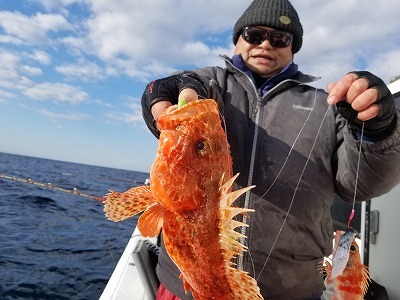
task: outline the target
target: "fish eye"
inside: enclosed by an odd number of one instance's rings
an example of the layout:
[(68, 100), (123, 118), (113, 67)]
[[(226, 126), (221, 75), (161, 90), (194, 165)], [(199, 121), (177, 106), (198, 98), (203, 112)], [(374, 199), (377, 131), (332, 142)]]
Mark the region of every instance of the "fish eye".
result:
[(202, 141), (197, 141), (196, 146), (196, 150), (199, 151), (203, 151), (206, 147), (205, 142), (201, 140)]
[(356, 251), (356, 247), (353, 245), (351, 245), (350, 250), (352, 251)]

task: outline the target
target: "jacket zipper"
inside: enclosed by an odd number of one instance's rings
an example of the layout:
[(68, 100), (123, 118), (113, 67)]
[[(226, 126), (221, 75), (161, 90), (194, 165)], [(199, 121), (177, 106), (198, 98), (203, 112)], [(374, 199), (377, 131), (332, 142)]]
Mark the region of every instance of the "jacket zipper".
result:
[[(253, 138), (252, 147), (248, 177), (247, 186), (251, 186), (253, 183), (253, 178), (254, 172), (256, 151), (259, 131), (259, 125), (261, 105), (263, 99), (271, 92), (277, 88), (282, 84), (288, 80), (286, 80), (280, 83), (267, 92), (263, 97), (258, 92), (256, 87), (251, 79), (245, 74), (252, 84), (257, 96), (257, 104), (253, 115), (255, 126)], [(237, 262), (237, 268), (240, 270), (244, 270), (244, 255), (239, 255)], [(251, 192), (248, 191), (245, 193), (244, 208), (247, 209), (250, 207), (250, 196)], [(245, 224), (250, 225), (248, 216), (244, 215), (242, 221)], [(248, 227), (242, 226), (240, 231), (243, 235), (247, 236), (246, 232)], [(240, 238), (239, 241), (240, 243), (244, 244), (246, 238)]]
[[(259, 94), (255, 85), (253, 81), (247, 74), (243, 72), (235, 66), (228, 60), (226, 60), (232, 67), (242, 74), (248, 79), (252, 86), (257, 96), (257, 102), (256, 107), (252, 115), (254, 119), (255, 125), (255, 129), (253, 139), (248, 178), (247, 185), (248, 186), (252, 185), (254, 169), (255, 159), (255, 155), (256, 147), (258, 136), (258, 126), (260, 114), (259, 114), (261, 103), (262, 98)], [(237, 269), (244, 270), (244, 255), (239, 255), (237, 259)], [(245, 196), (244, 204), (243, 208), (249, 208), (250, 204), (250, 191), (246, 191)], [(240, 232), (247, 237), (246, 232), (247, 226), (242, 226)], [(249, 218), (245, 215), (243, 215), (242, 223), (247, 224)], [(245, 243), (245, 238), (239, 238), (239, 242), (244, 245)]]
[[(228, 63), (235, 69), (242, 74), (249, 80), (252, 85), (257, 96), (257, 104), (254, 112), (252, 115), (254, 120), (255, 126), (252, 147), (250, 162), (248, 179), (247, 186), (253, 185), (253, 177), (255, 161), (255, 157), (258, 137), (258, 127), (260, 116), (261, 104), (263, 99), (269, 94), (277, 88), (283, 84), (289, 81), (296, 82), (301, 84), (302, 82), (295, 80), (291, 79), (287, 79), (281, 82), (269, 90), (265, 95), (261, 96), (258, 92), (257, 88), (251, 78), (247, 74), (243, 72), (235, 66), (228, 60), (223, 59)], [(237, 259), (237, 269), (244, 270), (244, 255), (240, 255)], [(243, 208), (248, 209), (250, 206), (250, 191), (246, 191), (245, 196), (244, 204)], [(242, 225), (240, 233), (246, 236), (247, 227)], [(242, 221), (244, 224), (251, 225), (247, 224), (249, 219), (250, 218), (244, 215)], [(245, 243), (245, 238), (239, 238), (239, 242), (244, 245)]]

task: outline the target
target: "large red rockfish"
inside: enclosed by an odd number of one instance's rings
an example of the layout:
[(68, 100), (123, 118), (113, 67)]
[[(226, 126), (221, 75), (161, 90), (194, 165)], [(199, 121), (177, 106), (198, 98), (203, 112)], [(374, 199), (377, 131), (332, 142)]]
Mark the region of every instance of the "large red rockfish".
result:
[(110, 192), (107, 196), (104, 209), (108, 218), (114, 221), (120, 221), (145, 210), (138, 220), (138, 227), (143, 236), (157, 236), (162, 227), (165, 245), (168, 253), (180, 270), (185, 290), (191, 291), (195, 299), (216, 299), (220, 300), (249, 299), (262, 299), (256, 281), (245, 272), (234, 268), (232, 259), (246, 249), (238, 240), (245, 237), (233, 229), (245, 225), (232, 219), (236, 215), (249, 212), (250, 210), (231, 206), (233, 201), (252, 187), (247, 187), (237, 191), (231, 192), (232, 183), (236, 177), (232, 177), (232, 162), (229, 145), (221, 123), (218, 107), (214, 100), (207, 99), (192, 101), (174, 110), (168, 110), (159, 117), (160, 135), (157, 154), (150, 172), (150, 185), (133, 188), (124, 193)]

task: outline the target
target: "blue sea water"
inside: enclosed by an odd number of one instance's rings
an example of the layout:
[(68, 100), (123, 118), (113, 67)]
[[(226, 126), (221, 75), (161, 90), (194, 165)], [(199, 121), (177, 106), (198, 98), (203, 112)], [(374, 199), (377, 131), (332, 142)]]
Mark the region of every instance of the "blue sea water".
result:
[[(119, 223), (115, 223), (106, 219), (103, 210), (103, 204), (93, 199), (59, 191), (55, 189), (9, 179), (0, 178), (0, 299), (99, 299), (136, 225), (136, 220), (132, 218)], [(123, 191), (138, 185), (142, 185), (149, 175), (145, 173), (86, 165), (0, 153), (0, 175), (8, 175), (27, 180), (31, 179), (36, 182), (48, 183), (69, 190), (75, 189), (86, 194), (96, 196), (103, 196), (110, 190)]]

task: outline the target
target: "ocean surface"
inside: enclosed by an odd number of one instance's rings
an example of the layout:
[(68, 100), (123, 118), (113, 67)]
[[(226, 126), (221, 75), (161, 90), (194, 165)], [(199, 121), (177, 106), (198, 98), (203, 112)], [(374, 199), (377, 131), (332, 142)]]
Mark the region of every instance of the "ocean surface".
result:
[[(150, 174), (138, 172), (79, 164), (8, 154), (0, 153), (0, 299), (99, 299), (136, 225), (136, 219), (132, 218), (119, 223), (115, 223), (106, 219), (103, 210), (103, 204), (95, 199), (84, 197), (55, 189), (57, 187), (71, 191), (75, 188), (78, 192), (97, 197), (105, 195), (109, 190), (124, 191), (132, 187), (143, 184)], [(6, 176), (16, 177), (6, 180)], [(38, 183), (44, 183), (43, 187)]]

